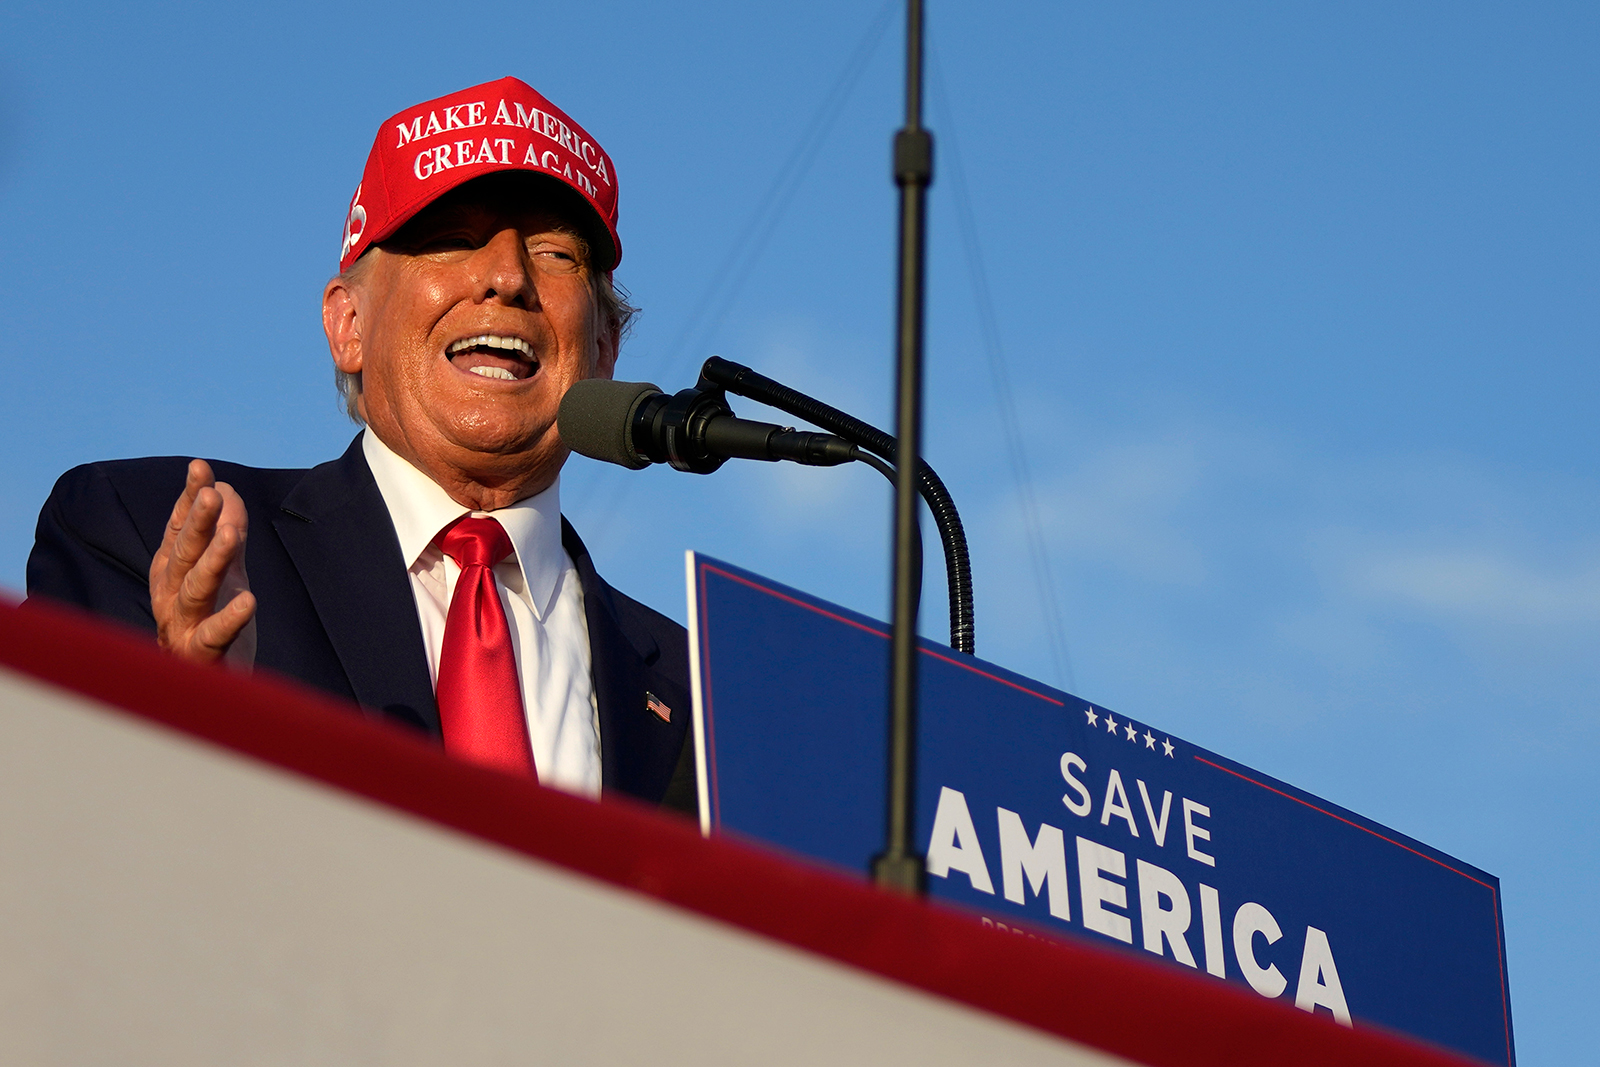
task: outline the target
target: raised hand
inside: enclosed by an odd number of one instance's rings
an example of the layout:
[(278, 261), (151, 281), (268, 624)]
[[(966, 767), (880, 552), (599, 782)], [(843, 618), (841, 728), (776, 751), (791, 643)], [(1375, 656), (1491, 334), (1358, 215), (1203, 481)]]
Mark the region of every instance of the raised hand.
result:
[(247, 667), (254, 661), (256, 600), (248, 587), (244, 558), (249, 519), (239, 494), (226, 482), (217, 482), (208, 463), (197, 458), (189, 464), (185, 488), (176, 503), (149, 571), (149, 586), (159, 645), (193, 662), (213, 662), (225, 656), (229, 662)]

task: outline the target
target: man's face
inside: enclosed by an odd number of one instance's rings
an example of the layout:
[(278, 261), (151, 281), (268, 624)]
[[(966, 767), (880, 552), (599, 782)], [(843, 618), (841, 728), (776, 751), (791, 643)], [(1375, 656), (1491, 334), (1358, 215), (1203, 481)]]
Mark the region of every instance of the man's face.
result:
[[(568, 454), (555, 429), (557, 408), (568, 386), (584, 377), (610, 377), (616, 357), (615, 342), (602, 337), (591, 270), (573, 219), (535, 194), (538, 187), (525, 182), (478, 180), (431, 204), (390, 240), (366, 254), (373, 259), (353, 287), (331, 282), (324, 299), (325, 324), (339, 369), (362, 373), (361, 415), (382, 440), (460, 499), (463, 484), (488, 489), (495, 507), (541, 490), (552, 482)], [(483, 495), (468, 488), (469, 505), (485, 507)]]

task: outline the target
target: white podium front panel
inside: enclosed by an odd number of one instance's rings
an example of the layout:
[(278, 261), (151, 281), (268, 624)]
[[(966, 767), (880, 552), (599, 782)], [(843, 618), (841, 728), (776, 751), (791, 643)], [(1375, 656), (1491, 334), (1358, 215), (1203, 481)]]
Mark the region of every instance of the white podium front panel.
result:
[(1109, 1064), (1127, 1062), (452, 831), (7, 671), (0, 683), (0, 1060), (38, 1065), (582, 1064)]

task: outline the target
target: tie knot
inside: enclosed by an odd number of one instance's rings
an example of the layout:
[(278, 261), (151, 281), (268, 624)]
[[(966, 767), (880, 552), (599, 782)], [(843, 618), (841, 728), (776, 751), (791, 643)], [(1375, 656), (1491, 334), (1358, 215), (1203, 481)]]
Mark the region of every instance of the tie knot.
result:
[(491, 567), (511, 554), (513, 547), (508, 535), (498, 521), (487, 517), (464, 516), (446, 527), (438, 539), (439, 549), (464, 569), (473, 565)]

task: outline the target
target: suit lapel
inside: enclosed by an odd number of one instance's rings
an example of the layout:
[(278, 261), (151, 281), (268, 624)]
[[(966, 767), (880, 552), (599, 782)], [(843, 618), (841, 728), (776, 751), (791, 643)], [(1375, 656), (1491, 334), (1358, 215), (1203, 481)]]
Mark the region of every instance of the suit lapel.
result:
[(301, 578), (360, 704), (436, 737), (440, 735), (438, 714), (413, 595), (392, 521), (364, 457), (359, 436), (340, 459), (312, 468), (287, 496), (272, 523)]
[(563, 517), (563, 544), (576, 565), (582, 586), (591, 653), (591, 666), (600, 721), (603, 790), (624, 793), (652, 803), (660, 802), (672, 778), (683, 745), (686, 717), (669, 727), (647, 709), (647, 694), (661, 650), (652, 636), (640, 626), (630, 626), (617, 607), (615, 591), (597, 575), (582, 540)]
[[(311, 469), (286, 497), (272, 523), (302, 580), (359, 703), (438, 738), (439, 719), (412, 590), (389, 513), (363, 456), (359, 436), (340, 459)], [(616, 592), (599, 577), (581, 539), (563, 517), (563, 544), (575, 564), (582, 587), (602, 745), (602, 787), (653, 803), (662, 800), (684, 749), (688, 705), (668, 725), (647, 709), (647, 691), (655, 684), (657, 693), (670, 692), (671, 682), (658, 678), (654, 667), (662, 652), (646, 626), (619, 609)]]

